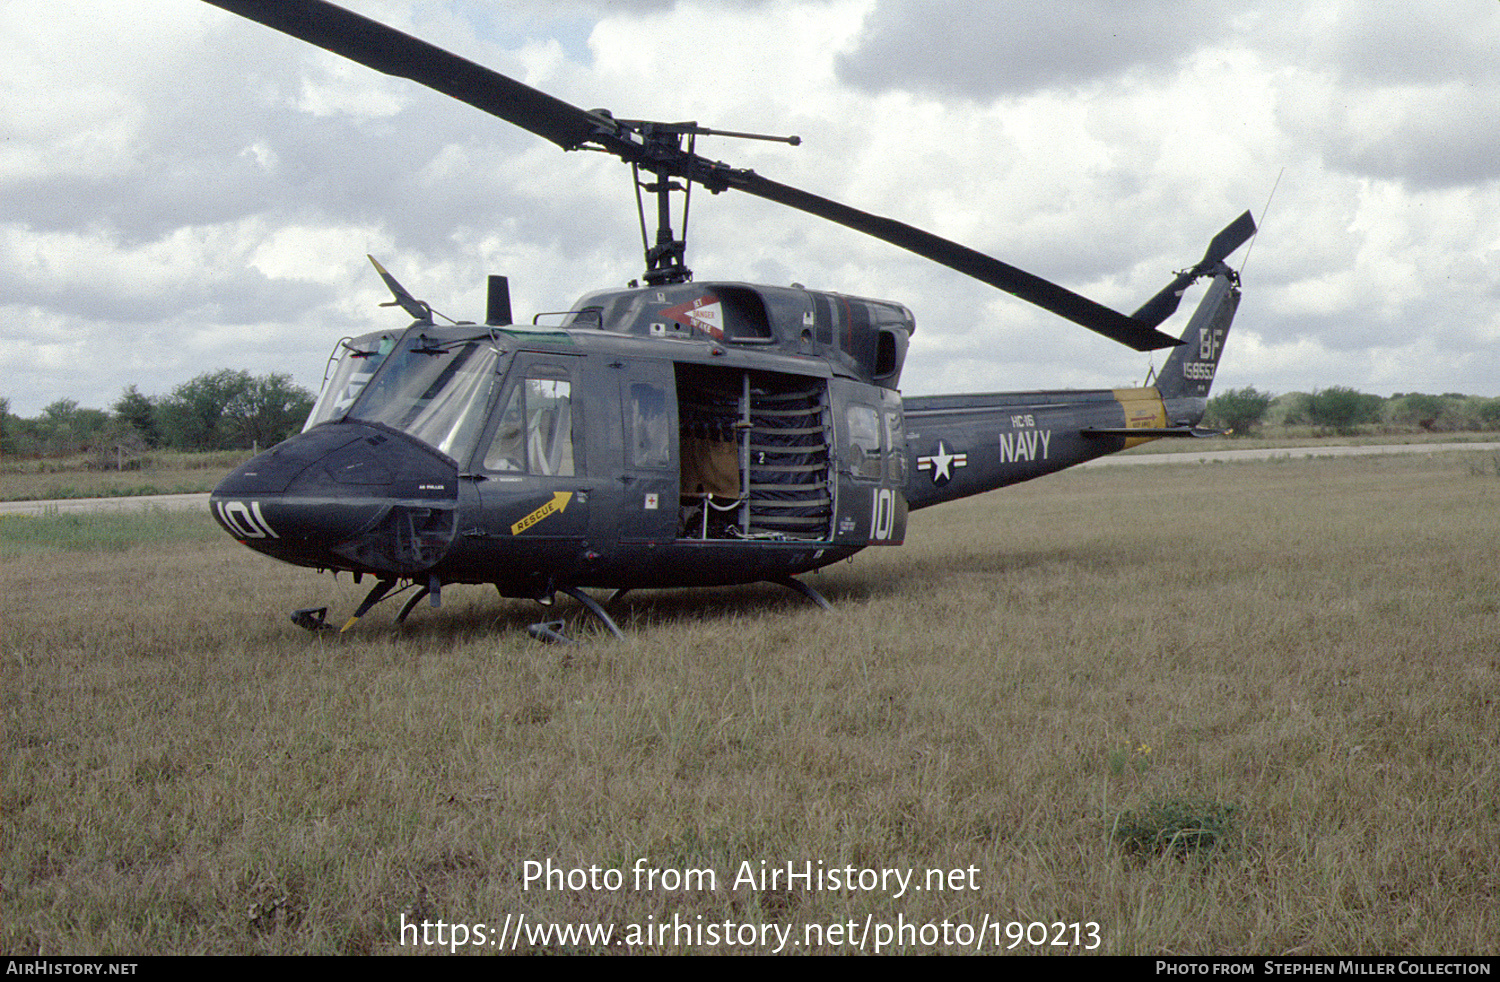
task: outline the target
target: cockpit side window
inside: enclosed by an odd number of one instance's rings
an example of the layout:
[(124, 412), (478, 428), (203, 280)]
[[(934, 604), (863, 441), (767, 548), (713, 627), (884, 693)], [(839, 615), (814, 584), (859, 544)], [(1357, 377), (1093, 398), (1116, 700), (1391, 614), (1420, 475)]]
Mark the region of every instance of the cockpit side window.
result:
[(489, 472), (526, 474), (556, 477), (573, 477), (577, 472), (571, 382), (566, 379), (526, 377), (513, 386), (505, 401), (497, 426), (483, 458), (483, 468)]

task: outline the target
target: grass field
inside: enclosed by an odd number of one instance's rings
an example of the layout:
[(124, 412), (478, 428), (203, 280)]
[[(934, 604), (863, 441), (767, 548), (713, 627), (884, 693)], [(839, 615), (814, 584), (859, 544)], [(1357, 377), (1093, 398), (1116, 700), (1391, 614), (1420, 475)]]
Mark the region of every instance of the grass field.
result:
[[(639, 595), (624, 602), (628, 640), (564, 648), (532, 642), (523, 629), (543, 612), (478, 588), (453, 588), (397, 631), (386, 603), (345, 636), (309, 635), (288, 623), (290, 609), (330, 603), (339, 622), (368, 587), (272, 563), (225, 539), (204, 515), (68, 516), (0, 519), (4, 708), (0, 950), (9, 953), (361, 953), (523, 951), (817, 951), (884, 950), (1142, 953), (1497, 954), (1500, 943), (1500, 482), (1491, 455), (1452, 454), (1074, 471), (912, 516), (907, 547), (868, 552), (811, 578), (837, 608), (827, 615), (776, 587)], [(515, 934), (519, 917), (532, 932), (607, 923), (611, 941)], [(915, 871), (915, 881), (865, 879), (861, 870)]]
[(154, 451), (129, 460), (134, 469), (106, 470), (99, 467), (101, 459), (98, 455), (83, 455), (61, 458), (0, 458), (0, 501), (69, 499), (107, 497), (131, 497), (164, 494), (203, 493), (211, 491), (226, 474), (253, 455), (248, 451), (230, 451), (207, 453)]
[[(0, 501), (51, 500), (210, 492), (226, 474), (252, 457), (252, 451), (230, 451), (195, 453), (154, 450), (128, 460), (131, 470), (105, 470), (100, 463), (114, 461), (109, 455), (85, 454), (59, 458), (0, 457)], [(1366, 427), (1363, 432), (1342, 436), (1328, 437), (1309, 427), (1277, 427), (1228, 440), (1159, 440), (1138, 447), (1126, 453), (1201, 453), (1206, 450), (1241, 449), (1315, 448), (1333, 443), (1389, 445), (1495, 441), (1495, 432), (1428, 433), (1420, 431), (1402, 432)]]

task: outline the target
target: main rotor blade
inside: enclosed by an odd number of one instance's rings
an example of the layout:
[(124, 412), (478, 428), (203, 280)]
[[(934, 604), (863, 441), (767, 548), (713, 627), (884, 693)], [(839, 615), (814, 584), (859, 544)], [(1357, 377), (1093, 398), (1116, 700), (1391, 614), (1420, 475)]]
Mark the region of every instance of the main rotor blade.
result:
[(826, 219), (880, 239), (996, 287), (1080, 325), (1140, 351), (1175, 346), (1178, 339), (1048, 281), (966, 247), (908, 225), (859, 210), (692, 154), (643, 140), (605, 114), (589, 112), (387, 26), (322, 0), (205, 0), (207, 2), (390, 75), (408, 78), (516, 125), (571, 151), (589, 142), (630, 162), (643, 163), (658, 172), (696, 181), (714, 191), (734, 188)]
[(774, 202), (781, 203), (876, 237), (1005, 291), (1082, 326), (1142, 352), (1181, 344), (1180, 340), (1049, 281), (941, 237), (894, 220), (867, 213), (767, 179), (749, 171), (731, 171), (724, 181), (727, 185)]
[(610, 127), (610, 121), (404, 33), (323, 0), (205, 0), (211, 4), (320, 47), (389, 75), (410, 79), (516, 125), (571, 151), (590, 139), (601, 126)]

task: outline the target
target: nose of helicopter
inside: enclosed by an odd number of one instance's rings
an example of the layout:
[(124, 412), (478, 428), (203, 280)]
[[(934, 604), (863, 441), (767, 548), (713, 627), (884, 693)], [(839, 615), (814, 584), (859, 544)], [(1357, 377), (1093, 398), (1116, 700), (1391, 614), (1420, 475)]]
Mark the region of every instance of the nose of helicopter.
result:
[(359, 423), (343, 422), (322, 425), (279, 444), (233, 471), (216, 488), (210, 498), (212, 515), (231, 536), (253, 549), (296, 565), (398, 576), (410, 576), (434, 566), (452, 545), (457, 525), (457, 467), (451, 459), (399, 432)]

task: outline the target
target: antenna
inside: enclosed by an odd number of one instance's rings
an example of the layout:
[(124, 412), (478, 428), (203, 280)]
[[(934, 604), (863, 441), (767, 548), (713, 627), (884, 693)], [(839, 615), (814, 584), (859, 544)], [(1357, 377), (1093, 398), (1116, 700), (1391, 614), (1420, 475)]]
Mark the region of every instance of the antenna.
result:
[[(1264, 226), (1271, 202), (1273, 200), (1281, 179), (1284, 174), (1285, 166), (1278, 172), (1278, 176), (1268, 197), (1267, 203), (1262, 212), (1262, 216), (1259, 228)], [(1239, 271), (1242, 277), (1252, 252), (1257, 236), (1252, 238)]]

